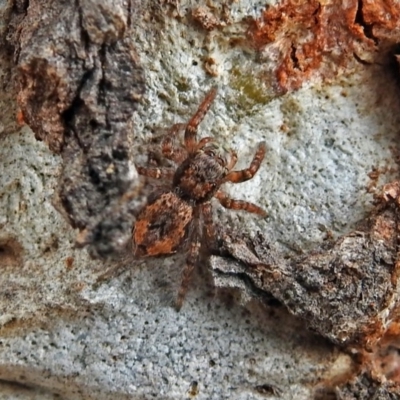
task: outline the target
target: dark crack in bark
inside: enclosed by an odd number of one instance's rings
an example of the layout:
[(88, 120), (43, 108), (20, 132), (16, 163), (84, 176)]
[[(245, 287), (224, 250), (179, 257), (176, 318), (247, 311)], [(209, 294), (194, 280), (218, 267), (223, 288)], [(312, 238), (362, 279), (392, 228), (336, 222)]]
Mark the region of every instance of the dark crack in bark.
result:
[(137, 196), (139, 185), (132, 155), (132, 116), (144, 91), (144, 76), (129, 31), (131, 22), (136, 17), (130, 13), (139, 8), (124, 1), (94, 0), (69, 2), (36, 0), (29, 2), (29, 7), (19, 11), (15, 9), (15, 33), (9, 35), (9, 41), (14, 47), (14, 52), (19, 74), (19, 88), (18, 101), (24, 120), (34, 132), (37, 138), (46, 142), (51, 150), (62, 155), (63, 165), (59, 188), (60, 203), (71, 225), (82, 231), (77, 240), (81, 245), (89, 244), (94, 255), (107, 255), (121, 250), (128, 241), (133, 220), (132, 211), (138, 204), (133, 201)]

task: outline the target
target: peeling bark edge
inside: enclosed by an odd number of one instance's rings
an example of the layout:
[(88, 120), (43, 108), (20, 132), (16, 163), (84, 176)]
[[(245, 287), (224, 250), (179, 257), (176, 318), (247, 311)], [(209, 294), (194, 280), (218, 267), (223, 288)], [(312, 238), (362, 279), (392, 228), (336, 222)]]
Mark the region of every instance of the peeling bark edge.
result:
[(398, 262), (399, 210), (397, 205), (390, 203), (380, 207), (376, 213), (360, 229), (340, 238), (335, 242), (302, 256), (287, 259), (277, 252), (272, 245), (259, 233), (256, 237), (247, 239), (225, 236), (221, 240), (222, 254), (211, 258), (211, 266), (217, 286), (238, 287), (248, 295), (267, 303), (271, 296), (278, 300), (288, 308), (290, 312), (305, 321), (309, 328), (338, 345), (363, 351), (374, 347), (387, 328), (392, 318), (392, 312), (398, 302), (398, 287), (399, 271)]

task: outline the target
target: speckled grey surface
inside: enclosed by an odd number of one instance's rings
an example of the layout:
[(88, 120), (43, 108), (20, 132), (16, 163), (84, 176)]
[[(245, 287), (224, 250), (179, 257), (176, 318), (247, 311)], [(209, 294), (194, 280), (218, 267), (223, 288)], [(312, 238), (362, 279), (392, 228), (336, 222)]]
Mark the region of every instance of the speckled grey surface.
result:
[[(182, 258), (138, 262), (123, 256), (120, 275), (95, 286), (97, 277), (116, 265), (90, 259), (85, 250), (74, 249), (75, 233), (52, 205), (61, 160), (35, 139), (28, 128), (3, 133), (0, 137), (0, 242), (10, 255), (1, 259), (0, 318), (0, 379), (25, 386), (4, 384), (0, 385), (0, 399), (53, 398), (53, 393), (68, 399), (264, 399), (256, 387), (271, 384), (280, 389), (279, 399), (310, 399), (314, 386), (342, 356), (328, 344), (304, 330), (302, 323), (293, 319), (281, 308), (262, 309), (254, 303), (243, 306), (230, 294), (213, 291), (205, 266), (197, 276), (182, 311), (177, 314), (171, 306), (179, 280)], [(202, 135), (210, 132), (225, 146), (233, 145), (239, 152), (239, 167), (249, 162), (257, 142), (265, 140), (269, 149), (266, 160), (255, 180), (226, 189), (231, 195), (258, 203), (267, 209), (269, 216), (265, 221), (240, 213), (229, 222), (244, 230), (260, 229), (290, 248), (309, 248), (321, 241), (328, 230), (337, 235), (349, 231), (370, 208), (372, 196), (365, 188), (370, 182), (368, 175), (374, 166), (383, 170), (378, 185), (391, 180), (396, 169), (393, 154), (400, 116), (392, 111), (399, 108), (395, 87), (379, 66), (363, 66), (346, 78), (339, 78), (330, 85), (315, 83), (296, 92), (261, 104), (254, 103), (231, 85), (230, 67), (233, 62), (251, 65), (252, 61), (239, 54), (215, 52), (222, 59), (217, 79), (207, 78), (202, 68), (192, 62), (201, 56), (201, 48), (187, 44), (192, 34), (197, 41), (203, 40), (200, 31), (183, 35), (176, 20), (171, 20), (164, 34), (158, 37), (146, 36), (146, 41), (138, 40), (139, 54), (147, 73), (148, 90), (143, 105), (135, 117), (137, 140), (145, 143), (151, 131), (185, 121), (194, 111), (209, 87), (218, 84), (220, 93), (200, 129)], [(227, 214), (217, 206), (216, 213)]]
[[(199, 386), (198, 398), (262, 398), (253, 388), (266, 383), (277, 385), (286, 395), (309, 398), (309, 388), (304, 386), (304, 378), (312, 382), (327, 366), (327, 359), (333, 359), (333, 351), (302, 330), (302, 324), (272, 310), (247, 311), (234, 301), (228, 301), (204, 288), (204, 279), (199, 277), (181, 312), (177, 314), (170, 305), (179, 277), (179, 266), (162, 261), (145, 264), (132, 264), (117, 278), (109, 280), (96, 289), (91, 286), (97, 276), (110, 266), (89, 259), (84, 251), (73, 249), (73, 233), (51, 204), (51, 194), (56, 181), (58, 157), (50, 154), (42, 143), (36, 141), (26, 127), (20, 132), (2, 138), (4, 157), (2, 176), (9, 191), (2, 196), (2, 209), (8, 212), (3, 216), (2, 239), (13, 237), (23, 248), (22, 261), (3, 266), (1, 298), (3, 328), (1, 341), (0, 368), (1, 379), (29, 386), (44, 388), (68, 398), (115, 398), (116, 392), (119, 398), (184, 398), (195, 380)], [(67, 257), (73, 257), (73, 264), (68, 268)], [(298, 349), (294, 354), (292, 346)]]

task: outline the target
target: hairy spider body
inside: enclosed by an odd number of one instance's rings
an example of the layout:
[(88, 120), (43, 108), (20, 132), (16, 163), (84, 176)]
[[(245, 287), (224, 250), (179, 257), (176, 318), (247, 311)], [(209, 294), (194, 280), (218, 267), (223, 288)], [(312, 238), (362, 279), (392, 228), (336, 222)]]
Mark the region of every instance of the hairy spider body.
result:
[(222, 159), (218, 160), (212, 154), (212, 150), (198, 150), (192, 157), (188, 157), (178, 168), (173, 179), (173, 186), (181, 199), (196, 204), (200, 204), (210, 200), (215, 194), (227, 174), (227, 170)]
[(249, 167), (239, 171), (231, 171), (237, 162), (237, 154), (231, 150), (229, 160), (220, 155), (212, 144), (214, 138), (206, 137), (197, 141), (197, 127), (209, 109), (216, 95), (216, 89), (212, 89), (203, 101), (194, 115), (185, 127), (184, 146), (178, 146), (175, 142), (176, 136), (182, 126), (181, 124), (173, 126), (162, 142), (162, 152), (165, 157), (178, 165), (176, 169), (168, 168), (155, 168), (137, 167), (139, 174), (158, 179), (168, 179), (171, 183), (167, 189), (158, 189), (150, 197), (147, 204), (138, 216), (133, 229), (133, 238), (134, 252), (136, 257), (157, 256), (163, 256), (173, 254), (186, 247), (188, 251), (186, 265), (182, 273), (182, 280), (176, 304), (177, 309), (181, 308), (189, 283), (192, 271), (198, 259), (202, 244), (210, 245), (215, 241), (212, 215), (211, 200), (214, 196), (223, 207), (236, 210), (243, 210), (265, 216), (265, 212), (257, 205), (244, 201), (231, 199), (225, 193), (220, 190), (220, 186), (226, 182), (237, 183), (243, 182), (252, 178), (258, 170), (265, 154), (266, 148), (264, 143), (259, 144), (255, 155)]
[(134, 241), (136, 245), (135, 256), (154, 256), (172, 254), (177, 251), (184, 240), (188, 235), (188, 229), (193, 219), (194, 212), (193, 207), (188, 203), (182, 200), (173, 192), (167, 192), (162, 194), (152, 202), (149, 202), (139, 216), (135, 224)]

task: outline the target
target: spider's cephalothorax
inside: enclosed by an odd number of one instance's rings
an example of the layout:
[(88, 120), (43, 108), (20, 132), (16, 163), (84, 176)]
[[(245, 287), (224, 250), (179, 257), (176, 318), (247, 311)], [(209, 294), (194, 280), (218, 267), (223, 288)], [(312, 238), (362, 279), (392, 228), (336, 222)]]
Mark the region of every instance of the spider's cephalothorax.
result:
[(197, 261), (202, 243), (212, 245), (215, 241), (212, 215), (211, 200), (214, 196), (226, 209), (243, 210), (265, 216), (265, 212), (257, 205), (244, 201), (231, 199), (219, 187), (226, 182), (237, 183), (243, 182), (252, 178), (258, 170), (265, 154), (266, 149), (264, 143), (259, 144), (255, 155), (249, 167), (243, 170), (233, 171), (237, 158), (236, 152), (231, 151), (229, 161), (219, 155), (212, 143), (213, 138), (207, 137), (197, 140), (197, 127), (209, 109), (216, 94), (216, 89), (212, 89), (203, 101), (197, 111), (185, 127), (184, 145), (180, 146), (175, 143), (176, 136), (182, 125), (175, 125), (166, 136), (162, 142), (161, 150), (164, 156), (176, 164), (178, 168), (155, 168), (137, 167), (139, 173), (156, 179), (164, 179), (170, 182), (169, 189), (157, 190), (149, 199), (148, 203), (138, 216), (133, 229), (133, 246), (135, 255), (139, 257), (150, 256), (163, 256), (175, 253), (183, 247), (188, 248), (188, 255), (186, 265), (182, 273), (182, 280), (176, 304), (177, 308), (181, 308), (187, 289), (192, 271)]
[(178, 194), (182, 199), (196, 203), (202, 203), (211, 199), (215, 194), (228, 172), (226, 161), (219, 156), (215, 154), (214, 150), (210, 148), (205, 148), (204, 150), (200, 149), (191, 157), (189, 157), (178, 167), (173, 179), (173, 186)]

